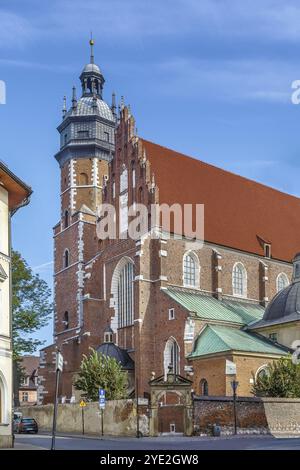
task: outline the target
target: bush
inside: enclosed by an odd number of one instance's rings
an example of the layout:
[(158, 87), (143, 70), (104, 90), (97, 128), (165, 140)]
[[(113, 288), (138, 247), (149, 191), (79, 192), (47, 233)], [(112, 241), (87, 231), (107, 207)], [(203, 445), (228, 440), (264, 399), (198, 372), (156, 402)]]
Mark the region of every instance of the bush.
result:
[(105, 389), (106, 394), (106, 400), (113, 400), (126, 398), (127, 394), (127, 387), (128, 381), (127, 372), (123, 371), (120, 363), (114, 358), (106, 356), (101, 353), (97, 353), (94, 349), (90, 348), (91, 352), (89, 356), (84, 355), (82, 360), (78, 377), (74, 383), (75, 388), (82, 391), (82, 397), (83, 396), (92, 401), (98, 401), (99, 388)]

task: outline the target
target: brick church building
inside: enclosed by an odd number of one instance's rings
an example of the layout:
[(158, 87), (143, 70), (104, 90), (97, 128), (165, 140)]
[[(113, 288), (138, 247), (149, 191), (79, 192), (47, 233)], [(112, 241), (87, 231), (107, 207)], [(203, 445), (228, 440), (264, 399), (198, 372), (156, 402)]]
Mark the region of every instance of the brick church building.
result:
[[(300, 248), (300, 199), (231, 173), (146, 140), (137, 135), (134, 117), (123, 101), (117, 110), (113, 94), (111, 107), (103, 99), (104, 75), (94, 62), (93, 45), (91, 40), (91, 57), (80, 76), (82, 91), (79, 99), (74, 88), (71, 108), (67, 109), (64, 102), (63, 119), (59, 126), (60, 148), (55, 156), (60, 168), (61, 181), (59, 221), (54, 228), (54, 291), (55, 295), (54, 344), (41, 350), (39, 371), (40, 383), (40, 401), (46, 403), (53, 400), (55, 351), (58, 347), (64, 356), (64, 366), (58, 395), (72, 401), (79, 398), (72, 384), (84, 354), (92, 347), (118, 358), (129, 375), (129, 393), (134, 394), (138, 382), (139, 396), (148, 396), (150, 376), (166, 375), (169, 369), (191, 380), (196, 394), (232, 395), (230, 383), (233, 376), (239, 381), (239, 395), (250, 395), (254, 377), (271, 361), (288, 353), (291, 344), (278, 336), (277, 326), (260, 327), (266, 316), (265, 309), (270, 300), (291, 283), (293, 274), (292, 259)], [(103, 241), (97, 237), (97, 209), (101, 203), (110, 203), (115, 207), (117, 232), (121, 232), (130, 205), (141, 203), (150, 208), (151, 204), (204, 204), (204, 245), (187, 248), (186, 239), (172, 236), (164, 227), (154, 227), (150, 217), (148, 231), (138, 240), (121, 237)], [(259, 332), (254, 329), (256, 321), (260, 326)]]

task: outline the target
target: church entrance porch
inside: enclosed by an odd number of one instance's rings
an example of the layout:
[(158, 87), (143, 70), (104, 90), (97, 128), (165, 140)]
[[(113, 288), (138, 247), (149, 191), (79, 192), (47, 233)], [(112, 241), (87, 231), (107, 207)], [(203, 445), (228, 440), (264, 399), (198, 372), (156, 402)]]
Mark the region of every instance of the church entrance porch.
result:
[(166, 378), (162, 376), (149, 382), (151, 392), (150, 417), (150, 436), (157, 436), (160, 434), (182, 434), (188, 436), (193, 435), (193, 408), (191, 394), (191, 388), (192, 382), (184, 377), (171, 373), (169, 373)]

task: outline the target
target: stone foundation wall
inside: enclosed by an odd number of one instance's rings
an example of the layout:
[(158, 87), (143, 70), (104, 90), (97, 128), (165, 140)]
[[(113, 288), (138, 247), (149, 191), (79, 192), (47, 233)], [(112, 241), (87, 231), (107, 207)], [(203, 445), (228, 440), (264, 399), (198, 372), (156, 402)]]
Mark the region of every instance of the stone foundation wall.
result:
[[(134, 400), (117, 400), (107, 402), (103, 415), (103, 423), (104, 435), (121, 436), (136, 436), (137, 423), (136, 406)], [(57, 416), (57, 432), (70, 433), (82, 433), (82, 410), (78, 404), (59, 404)], [(53, 405), (45, 405), (41, 406), (22, 406), (21, 411), (24, 417), (32, 417), (37, 421), (40, 431), (51, 431), (53, 418)], [(84, 414), (85, 434), (101, 435), (101, 414), (99, 408), (98, 403), (88, 403), (84, 410)], [(139, 422), (140, 432), (144, 435), (149, 435), (149, 426), (147, 412), (147, 405), (139, 405)]]
[(13, 446), (13, 440), (12, 435), (0, 435), (0, 449), (5, 449), (12, 448)]
[[(300, 399), (263, 398), (249, 397), (238, 397), (236, 405), (238, 432), (249, 432), (270, 433), (274, 435), (300, 435)], [(232, 433), (234, 428), (234, 422), (233, 401), (232, 397), (195, 397), (194, 402), (194, 426), (196, 434), (207, 433), (211, 429), (212, 425), (216, 424), (220, 426), (223, 433)]]

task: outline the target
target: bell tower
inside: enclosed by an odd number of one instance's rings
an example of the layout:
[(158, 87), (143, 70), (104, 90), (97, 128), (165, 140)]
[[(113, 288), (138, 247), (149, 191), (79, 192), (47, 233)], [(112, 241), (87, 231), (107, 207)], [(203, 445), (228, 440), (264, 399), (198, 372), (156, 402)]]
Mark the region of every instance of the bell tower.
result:
[[(90, 43), (91, 53), (89, 62), (83, 69), (80, 75), (81, 87), (81, 96), (77, 98), (76, 88), (73, 87), (70, 108), (67, 107), (66, 97), (64, 98), (62, 114), (62, 121), (57, 129), (60, 135), (60, 148), (55, 157), (60, 166), (61, 178), (61, 186), (60, 195), (61, 203), (60, 220), (54, 228), (54, 300), (55, 315), (54, 322), (54, 340), (57, 346), (61, 348), (81, 335), (84, 327), (83, 306), (83, 292), (85, 279), (84, 263), (92, 258), (97, 252), (98, 247), (96, 237), (96, 208), (102, 201), (102, 188), (108, 174), (108, 166), (114, 155), (114, 146), (116, 119), (116, 110), (114, 94), (111, 107), (102, 99), (103, 93), (104, 77), (99, 67), (94, 63), (94, 42), (91, 38)], [(71, 358), (68, 365), (71, 369)]]

